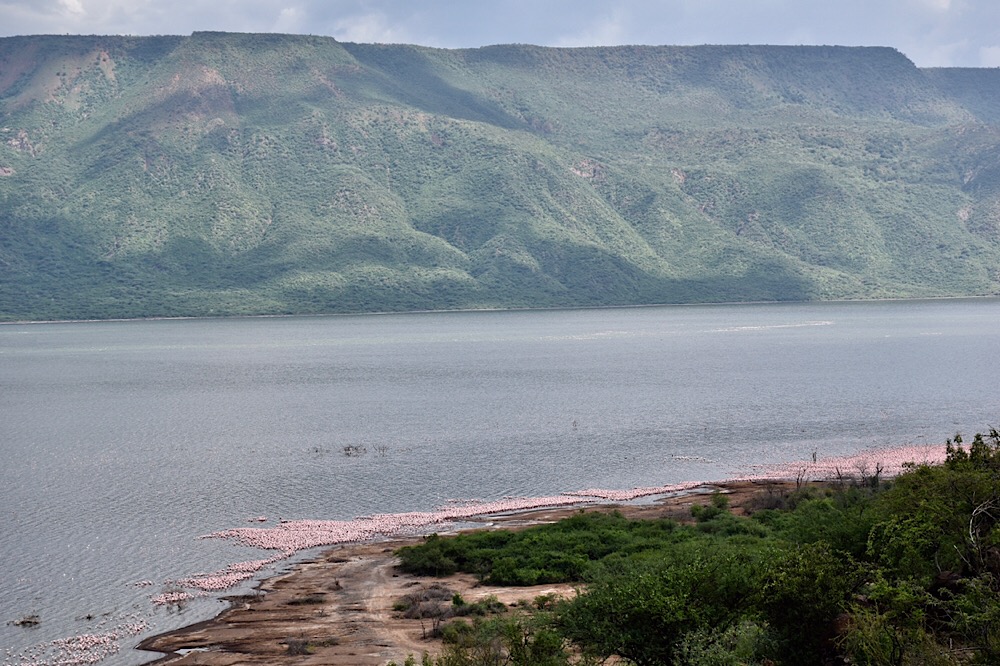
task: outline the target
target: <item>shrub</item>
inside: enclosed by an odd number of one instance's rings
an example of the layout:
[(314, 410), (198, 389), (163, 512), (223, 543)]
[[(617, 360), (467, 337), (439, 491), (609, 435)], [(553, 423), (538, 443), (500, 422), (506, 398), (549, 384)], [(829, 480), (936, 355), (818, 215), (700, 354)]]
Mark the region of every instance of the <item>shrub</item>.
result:
[(418, 545), (405, 547), (397, 551), (401, 569), (407, 572), (422, 575), (448, 575), (458, 570), (476, 574), (491, 584), (523, 586), (584, 580), (592, 563), (617, 552), (631, 553), (654, 549), (683, 537), (675, 533), (677, 523), (667, 520), (629, 520), (616, 513), (582, 512), (555, 524), (539, 526), (516, 532), (506, 531), (475, 532), (444, 538), (433, 534)]
[(750, 620), (744, 620), (721, 631), (716, 628), (695, 630), (685, 635), (678, 644), (674, 657), (673, 666), (756, 666), (772, 662), (768, 659), (775, 654), (776, 645), (766, 626)]
[(921, 627), (902, 628), (893, 622), (889, 614), (880, 612), (876, 609), (854, 604), (850, 610), (850, 623), (839, 644), (850, 663), (862, 666), (952, 666), (959, 663)]
[(435, 662), (437, 666), (476, 666), (488, 664), (508, 664), (512, 666), (569, 666), (569, 657), (563, 639), (558, 632), (544, 623), (526, 616), (518, 616), (510, 618), (477, 619), (471, 624), (461, 621), (450, 624), (443, 630), (446, 646), (440, 658)]
[(305, 596), (293, 598), (287, 602), (287, 605), (306, 605), (323, 604), (325, 601), (326, 593), (312, 593)]
[(802, 546), (744, 536), (728, 538), (697, 538), (648, 556), (622, 560), (598, 574), (585, 592), (567, 603), (559, 619), (568, 636), (602, 658), (616, 653), (638, 664), (670, 664), (678, 654), (678, 647), (691, 632), (713, 632), (745, 622), (763, 620), (769, 628), (769, 636), (780, 642), (782, 650), (800, 663), (818, 663), (832, 636), (831, 625), (859, 579), (857, 573), (822, 546)]
[(307, 655), (312, 653), (308, 640), (301, 638), (289, 638), (285, 640), (287, 654), (292, 655)]

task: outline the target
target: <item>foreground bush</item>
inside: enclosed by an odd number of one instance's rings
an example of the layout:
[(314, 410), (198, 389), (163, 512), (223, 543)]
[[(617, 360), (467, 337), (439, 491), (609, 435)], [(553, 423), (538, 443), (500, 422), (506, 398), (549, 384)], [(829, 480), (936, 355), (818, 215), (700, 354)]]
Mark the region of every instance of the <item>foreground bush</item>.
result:
[(585, 650), (603, 658), (616, 654), (640, 665), (671, 664), (700, 645), (707, 650), (707, 645), (696, 638), (753, 626), (760, 630), (751, 659), (776, 658), (780, 653), (796, 659), (798, 663), (818, 663), (833, 634), (833, 622), (860, 581), (858, 569), (836, 557), (823, 545), (799, 545), (772, 539), (744, 538), (698, 538), (650, 555), (625, 559), (596, 573), (586, 592), (567, 604), (559, 620), (565, 633)]

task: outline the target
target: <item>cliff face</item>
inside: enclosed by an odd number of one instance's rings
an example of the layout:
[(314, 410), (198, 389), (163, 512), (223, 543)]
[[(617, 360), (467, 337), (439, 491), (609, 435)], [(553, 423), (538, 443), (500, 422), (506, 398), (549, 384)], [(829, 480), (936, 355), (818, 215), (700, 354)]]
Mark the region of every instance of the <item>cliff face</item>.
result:
[(0, 39), (0, 319), (304, 312), (995, 294), (1000, 282), (1000, 160), (997, 104), (1000, 78), (994, 70), (919, 70), (896, 50), (880, 48), (728, 46), (555, 49), (518, 45), (459, 50), (341, 43), (321, 37), (196, 33), (189, 37), (23, 37)]

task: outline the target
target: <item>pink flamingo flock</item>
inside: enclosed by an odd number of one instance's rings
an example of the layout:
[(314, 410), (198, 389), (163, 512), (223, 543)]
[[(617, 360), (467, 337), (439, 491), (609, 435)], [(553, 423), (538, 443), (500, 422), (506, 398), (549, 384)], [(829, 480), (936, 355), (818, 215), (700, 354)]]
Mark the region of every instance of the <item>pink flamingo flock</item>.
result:
[[(899, 474), (910, 463), (931, 464), (943, 461), (946, 452), (942, 446), (906, 446), (891, 449), (866, 451), (850, 456), (830, 457), (755, 468), (753, 474), (714, 482), (691, 482), (626, 490), (590, 489), (565, 493), (555, 496), (527, 498), (509, 497), (494, 501), (450, 500), (447, 505), (432, 511), (374, 515), (348, 520), (289, 520), (272, 527), (243, 527), (216, 532), (202, 537), (234, 541), (242, 545), (276, 552), (271, 557), (235, 563), (220, 571), (198, 574), (165, 583), (173, 588), (185, 588), (193, 591), (174, 590), (150, 596), (152, 604), (158, 606), (178, 605), (192, 599), (231, 588), (254, 577), (265, 568), (307, 549), (418, 533), (434, 526), (484, 516), (605, 501), (626, 502), (643, 497), (672, 494), (727, 481), (777, 479), (817, 480), (841, 477), (889, 477)], [(8, 655), (1, 666), (82, 666), (93, 664), (119, 651), (122, 640), (139, 635), (149, 628), (147, 620), (132, 618), (103, 633), (76, 636), (37, 646), (16, 657)], [(248, 522), (265, 522), (263, 516), (253, 518)], [(137, 586), (148, 587), (151, 581), (140, 581)]]
[(48, 643), (43, 643), (28, 649), (16, 656), (8, 654), (3, 663), (6, 666), (86, 666), (95, 664), (119, 652), (123, 640), (138, 636), (148, 630), (150, 626), (147, 619), (137, 614), (119, 620), (119, 624), (96, 633), (84, 634), (54, 640)]
[(834, 479), (840, 477), (871, 477), (877, 474), (883, 478), (895, 476), (901, 473), (909, 464), (938, 464), (945, 460), (946, 452), (945, 447), (940, 445), (911, 445), (882, 450), (869, 450), (846, 456), (820, 458), (809, 461), (802, 461), (758, 468), (749, 479), (796, 479), (811, 480)]
[[(262, 569), (301, 551), (323, 546), (360, 542), (418, 532), (432, 526), (483, 516), (603, 501), (624, 502), (650, 496), (675, 494), (710, 484), (703, 482), (688, 482), (678, 484), (622, 490), (592, 489), (564, 493), (557, 496), (526, 498), (508, 498), (487, 502), (472, 500), (450, 500), (448, 505), (432, 511), (374, 515), (346, 521), (332, 520), (301, 520), (283, 521), (275, 527), (241, 527), (217, 532), (201, 537), (232, 540), (242, 545), (278, 552), (270, 558), (236, 563), (218, 572), (196, 575), (173, 582), (179, 586), (209, 592), (225, 590), (253, 577)], [(812, 480), (842, 476), (893, 476), (901, 472), (907, 463), (932, 463), (944, 460), (944, 448), (939, 446), (908, 446), (885, 450), (864, 451), (850, 456), (831, 457), (758, 468), (751, 475), (715, 482), (762, 479), (793, 479)]]
[(415, 533), (432, 526), (487, 515), (528, 510), (538, 508), (579, 504), (585, 500), (575, 496), (561, 495), (547, 497), (525, 498), (506, 498), (490, 502), (469, 501), (440, 508), (433, 511), (392, 514), (380, 514), (348, 520), (296, 520), (284, 521), (273, 527), (241, 527), (209, 534), (201, 538), (215, 538), (231, 540), (243, 545), (278, 552), (270, 558), (240, 562), (214, 573), (200, 574), (172, 582), (180, 586), (210, 592), (225, 590), (253, 577), (262, 569), (301, 551), (323, 546), (369, 541), (374, 539)]

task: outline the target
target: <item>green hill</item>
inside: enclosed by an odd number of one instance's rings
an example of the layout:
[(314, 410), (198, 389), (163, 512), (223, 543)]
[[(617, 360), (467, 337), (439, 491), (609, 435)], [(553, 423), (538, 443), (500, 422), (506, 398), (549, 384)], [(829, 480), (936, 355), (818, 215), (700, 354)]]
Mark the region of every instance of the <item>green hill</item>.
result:
[(8, 320), (736, 301), (976, 295), (1000, 293), (1000, 70), (918, 69), (898, 51), (885, 48), (731, 46), (554, 49), (516, 44), (464, 50), (342, 43), (324, 37), (199, 33), (186, 37), (17, 37), (0, 39), (0, 318)]

